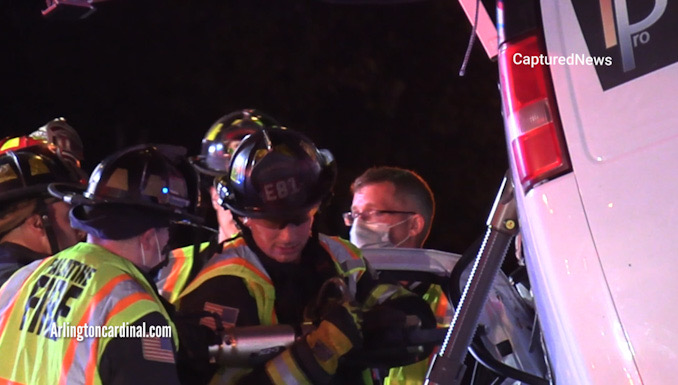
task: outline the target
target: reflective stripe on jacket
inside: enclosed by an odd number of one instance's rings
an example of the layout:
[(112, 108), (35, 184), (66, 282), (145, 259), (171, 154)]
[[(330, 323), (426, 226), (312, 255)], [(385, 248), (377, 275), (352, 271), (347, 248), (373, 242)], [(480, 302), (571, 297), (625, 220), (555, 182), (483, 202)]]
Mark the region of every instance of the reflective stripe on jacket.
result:
[[(188, 283), (189, 278), (195, 262), (193, 254), (194, 252), (194, 245), (184, 247), (172, 250), (168, 258), (168, 264), (159, 271), (156, 283), (160, 294), (171, 303), (175, 304), (180, 294)], [(200, 245), (200, 251), (203, 251), (209, 244), (209, 242), (205, 242)]]
[[(238, 238), (225, 244), (222, 253), (211, 258), (204, 268), (192, 282), (188, 285), (182, 295), (189, 293), (211, 278), (224, 275), (241, 277), (245, 281), (249, 292), (256, 301), (259, 319), (262, 325), (271, 325), (277, 323), (277, 317), (275, 313), (274, 306), (276, 296), (272, 281), (256, 255), (247, 245), (243, 238)], [(351, 295), (355, 296), (358, 281), (366, 269), (365, 263), (356, 247), (347, 241), (337, 237), (333, 237), (320, 234), (319, 239), (321, 245), (331, 257), (340, 276), (347, 278)]]
[[(276, 297), (275, 289), (270, 277), (264, 268), (256, 254), (249, 248), (243, 238), (238, 238), (224, 245), (222, 253), (212, 257), (195, 279), (189, 284), (180, 296), (184, 296), (212, 278), (225, 275), (239, 277), (243, 279), (250, 294), (256, 302), (259, 320), (261, 325), (270, 325), (277, 324), (277, 317), (274, 306)], [(319, 241), (322, 247), (327, 251), (334, 263), (337, 273), (342, 277), (346, 278), (351, 295), (356, 295), (357, 282), (366, 270), (366, 265), (359, 250), (351, 243), (338, 237), (333, 237), (320, 234)], [(223, 367), (219, 369), (210, 384), (232, 384), (251, 370), (247, 369)]]
[(94, 338), (72, 338), (78, 327), (105, 326), (97, 330), (113, 333), (114, 328), (128, 325), (151, 313), (160, 312), (172, 328), (175, 346), (178, 345), (176, 330), (153, 288), (131, 262), (94, 244), (80, 243), (52, 257), (32, 263), (15, 274), (0, 291), (0, 349), (3, 353), (3, 359), (0, 363), (0, 382), (38, 385), (71, 384), (102, 384), (98, 371), (99, 361), (107, 345), (112, 339), (111, 335)]

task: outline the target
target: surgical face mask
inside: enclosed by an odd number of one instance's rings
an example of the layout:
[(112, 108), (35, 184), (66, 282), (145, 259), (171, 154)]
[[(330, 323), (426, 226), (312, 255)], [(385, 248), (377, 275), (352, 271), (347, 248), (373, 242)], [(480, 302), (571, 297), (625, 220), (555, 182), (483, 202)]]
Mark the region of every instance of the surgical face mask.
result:
[(159, 240), (156, 232), (154, 232), (154, 236), (156, 241), (157, 257), (155, 257), (161, 261), (153, 266), (149, 266), (149, 262), (147, 261), (143, 245), (140, 244), (143, 268), (148, 269), (148, 273), (152, 276), (155, 276), (158, 272), (158, 271), (168, 264), (168, 257), (170, 249), (169, 246), (169, 242), (164, 248), (160, 249)]
[(396, 247), (398, 247), (411, 237), (409, 235), (394, 245), (389, 238), (390, 229), (409, 220), (409, 217), (401, 221), (391, 225), (384, 223), (374, 222), (376, 223), (365, 223), (362, 219), (358, 218), (354, 221), (349, 233), (351, 242), (360, 248)]

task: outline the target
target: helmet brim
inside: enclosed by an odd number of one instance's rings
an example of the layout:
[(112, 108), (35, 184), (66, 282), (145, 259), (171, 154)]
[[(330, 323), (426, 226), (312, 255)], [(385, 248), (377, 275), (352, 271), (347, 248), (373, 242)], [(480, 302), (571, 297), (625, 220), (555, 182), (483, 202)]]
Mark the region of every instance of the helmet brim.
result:
[(269, 210), (265, 211), (253, 209), (249, 210), (247, 208), (243, 209), (240, 209), (226, 202), (222, 206), (230, 211), (235, 215), (248, 218), (255, 219), (279, 220), (283, 221), (291, 218), (295, 218), (311, 211), (320, 206), (321, 201), (319, 201), (311, 204), (293, 209), (285, 208), (278, 210)]
[(145, 209), (167, 215), (171, 221), (178, 222), (186, 222), (196, 225), (200, 225), (205, 221), (202, 217), (159, 205), (145, 204), (137, 202), (132, 202), (122, 199), (103, 199), (95, 197), (88, 197), (84, 195), (86, 188), (67, 183), (51, 183), (47, 188), (49, 194), (75, 207), (81, 205), (92, 206), (108, 204), (118, 204)]
[[(51, 195), (48, 191), (49, 182), (44, 184), (40, 184), (21, 189), (22, 190), (11, 191), (0, 195), (0, 203), (4, 205), (10, 204), (10, 203), (27, 199), (31, 199), (43, 197), (47, 198)], [(74, 184), (74, 189), (78, 186)], [(84, 187), (80, 187), (83, 189), (80, 191), (84, 191)]]
[(188, 158), (189, 163), (193, 166), (195, 170), (202, 174), (210, 176), (215, 177), (227, 174), (227, 170), (221, 171), (216, 171), (212, 169), (206, 164), (203, 156), (196, 156)]

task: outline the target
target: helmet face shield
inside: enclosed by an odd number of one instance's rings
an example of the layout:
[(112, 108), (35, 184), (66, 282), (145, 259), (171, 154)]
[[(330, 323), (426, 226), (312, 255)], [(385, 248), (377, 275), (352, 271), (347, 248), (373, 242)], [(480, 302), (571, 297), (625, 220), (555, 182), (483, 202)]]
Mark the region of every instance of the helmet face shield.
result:
[(320, 204), (331, 191), (336, 173), (334, 162), (324, 153), (319, 151), (311, 141), (301, 134), (293, 131), (280, 129), (268, 129), (251, 135), (244, 139), (232, 159), (228, 176), (219, 177), (215, 183), (223, 206), (240, 216), (254, 218), (262, 218), (283, 221), (303, 215)]

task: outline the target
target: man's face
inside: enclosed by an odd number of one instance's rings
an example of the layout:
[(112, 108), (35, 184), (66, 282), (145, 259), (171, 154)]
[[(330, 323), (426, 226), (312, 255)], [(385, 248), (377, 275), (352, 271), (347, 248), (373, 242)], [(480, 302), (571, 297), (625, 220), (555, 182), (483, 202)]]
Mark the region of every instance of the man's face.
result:
[(316, 208), (299, 217), (290, 219), (290, 221), (275, 221), (263, 219), (259, 219), (245, 218), (243, 223), (251, 230), (252, 236), (256, 244), (266, 255), (275, 260), (282, 263), (296, 262), (300, 260), (302, 251), (311, 235), (311, 229), (317, 208)]
[[(356, 214), (364, 214), (357, 218), (368, 223), (383, 223), (390, 226), (388, 237), (391, 243), (403, 247), (416, 247), (414, 240), (410, 233), (410, 224), (408, 220), (412, 215), (407, 213), (413, 213), (413, 205), (409, 205), (405, 202), (396, 198), (396, 189), (392, 182), (380, 182), (362, 186), (354, 194), (352, 202), (351, 211)], [(366, 214), (371, 212), (371, 216)]]
[(52, 222), (52, 226), (58, 243), (59, 250), (63, 250), (85, 239), (86, 234), (81, 231), (73, 229), (70, 224), (69, 215), (70, 205), (60, 201), (49, 204), (48, 207), (49, 215)]

